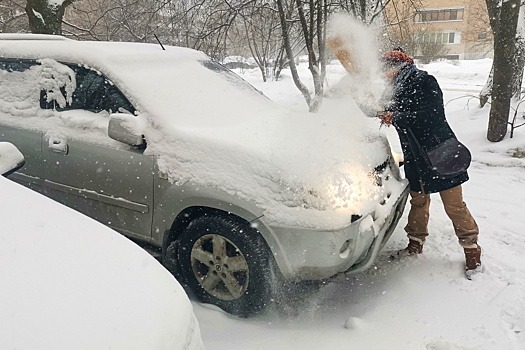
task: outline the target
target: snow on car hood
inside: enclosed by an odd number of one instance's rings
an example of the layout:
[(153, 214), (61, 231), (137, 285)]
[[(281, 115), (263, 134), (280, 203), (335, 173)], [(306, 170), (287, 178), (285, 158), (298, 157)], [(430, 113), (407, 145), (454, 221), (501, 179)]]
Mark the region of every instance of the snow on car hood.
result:
[(117, 64), (112, 68), (134, 96), (143, 96), (140, 100), (143, 116), (151, 127), (144, 131), (148, 145), (147, 153), (159, 156), (159, 168), (167, 174), (170, 180), (178, 184), (188, 181), (201, 185), (213, 186), (242, 198), (253, 201), (263, 208), (267, 219), (278, 224), (325, 229), (337, 229), (349, 224), (352, 213), (361, 215), (374, 211), (381, 194), (372, 173), (374, 168), (386, 160), (390, 152), (384, 137), (377, 132), (377, 124), (366, 119), (350, 97), (329, 101), (321, 113), (297, 113), (276, 105), (231, 72), (224, 70), (204, 57), (191, 57), (190, 59), (156, 64), (155, 69), (143, 69), (140, 74), (130, 72), (124, 64)]
[[(348, 225), (352, 214), (362, 215), (373, 211), (383, 195), (372, 174), (374, 167), (385, 162), (390, 152), (385, 139), (377, 132), (377, 123), (366, 119), (350, 97), (327, 101), (321, 112), (316, 114), (293, 112), (275, 104), (237, 76), (213, 62), (203, 53), (188, 49), (169, 47), (164, 52), (157, 45), (116, 43), (92, 43), (65, 41), (28, 46), (21, 44), (14, 51), (19, 55), (25, 48), (28, 57), (51, 58), (59, 61), (81, 63), (104, 73), (129, 97), (139, 113), (148, 145), (146, 154), (157, 156), (159, 168), (173, 182), (179, 185), (188, 182), (204, 186), (212, 186), (255, 203), (265, 210), (266, 219), (279, 224), (325, 229), (336, 229)], [(0, 43), (0, 52), (12, 49)]]
[(126, 76), (124, 70), (118, 71), (129, 84), (131, 90), (140, 86), (138, 82), (147, 80), (151, 87), (164, 76), (177, 77), (180, 83), (148, 96), (143, 103), (144, 116), (153, 128), (147, 128), (144, 133), (149, 143), (147, 153), (159, 156), (159, 168), (175, 183), (180, 184), (188, 181), (201, 185), (214, 186), (244, 199), (254, 201), (265, 210), (266, 219), (279, 224), (325, 229), (336, 229), (349, 225), (352, 213), (361, 215), (374, 211), (381, 194), (372, 173), (375, 167), (386, 161), (390, 151), (386, 141), (377, 131), (377, 123), (370, 123), (356, 106), (351, 98), (328, 101), (322, 112), (314, 114), (294, 112), (276, 105), (244, 82), (235, 80), (231, 73), (208, 69), (205, 65), (210, 61), (190, 60), (187, 67), (178, 67), (170, 74), (171, 64), (156, 72), (145, 71), (143, 78), (139, 75)]

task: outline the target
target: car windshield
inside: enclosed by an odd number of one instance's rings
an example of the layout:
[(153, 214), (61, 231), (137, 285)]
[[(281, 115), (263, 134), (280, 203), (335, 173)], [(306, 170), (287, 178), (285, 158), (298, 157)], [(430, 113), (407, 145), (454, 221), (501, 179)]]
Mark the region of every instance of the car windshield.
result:
[(189, 51), (181, 51), (177, 47), (172, 54), (160, 54), (143, 55), (139, 53), (133, 56), (112, 56), (103, 62), (105, 67), (97, 67), (107, 75), (129, 99), (139, 112), (147, 112), (165, 126), (185, 127), (190, 126), (234, 125), (257, 117), (260, 111), (277, 108), (277, 106), (251, 85), (233, 72), (203, 55)]
[(264, 96), (264, 94), (239, 76), (227, 68), (217, 62), (210, 60), (205, 61), (201, 61), (202, 65), (208, 69), (216, 73), (220, 74), (222, 78), (223, 78), (232, 84), (244, 90), (252, 92), (256, 92), (256, 93)]

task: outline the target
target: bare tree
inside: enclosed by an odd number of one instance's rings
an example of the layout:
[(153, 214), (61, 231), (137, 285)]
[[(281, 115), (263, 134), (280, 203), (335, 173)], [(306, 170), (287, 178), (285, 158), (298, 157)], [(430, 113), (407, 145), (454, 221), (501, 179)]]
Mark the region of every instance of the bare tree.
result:
[[(324, 90), (323, 82), (326, 72), (326, 51), (325, 46), (327, 21), (330, 14), (336, 11), (348, 12), (365, 24), (369, 24), (380, 19), (386, 5), (391, 0), (375, 0), (371, 1), (361, 0), (275, 0), (280, 15), (281, 27), (285, 50), (294, 82), (303, 95), (311, 111), (317, 111), (321, 104)], [(313, 94), (300, 80), (293, 59), (296, 54), (291, 46), (291, 34), (294, 26), (299, 26), (301, 30), (301, 40), (304, 44), (305, 50), (308, 56), (309, 69), (313, 79), (314, 87)]]
[(325, 44), (326, 38), (326, 28), (328, 13), (328, 5), (326, 0), (320, 0), (316, 1), (312, 0), (304, 1), (300, 0), (296, 0), (297, 10), (308, 54), (308, 59), (309, 69), (313, 79), (314, 87), (314, 97), (309, 104), (310, 111), (316, 112), (319, 108), (321, 103), (324, 89), (324, 78), (326, 74), (326, 59), (325, 61), (326, 48)]
[(62, 35), (62, 21), (66, 7), (70, 5), (75, 0), (58, 0), (54, 1), (44, 0), (27, 0), (26, 3), (25, 10), (28, 17), (30, 29), (32, 33)]
[(519, 15), (516, 33), (516, 50), (515, 55), (516, 59), (515, 68), (515, 73), (513, 83), (513, 97), (518, 101), (521, 97), (521, 93), (523, 77), (523, 73), (525, 65), (525, 6), (521, 5), (519, 12)]
[[(487, 10), (489, 17), (489, 22), (494, 37), (494, 41), (496, 41), (496, 37), (497, 29), (499, 22), (499, 15), (500, 11), (499, 4), (497, 1), (486, 0)], [(480, 93), (480, 107), (483, 107), (487, 103), (490, 96), (492, 92), (493, 87), (494, 65), (494, 60), (486, 83), (482, 89)]]
[(219, 59), (224, 56), (228, 44), (229, 32), (233, 27), (241, 12), (245, 9), (256, 5), (257, 0), (190, 0), (185, 11), (178, 13), (172, 20), (171, 25), (183, 29), (186, 40), (185, 46), (192, 47), (205, 52), (209, 55)]
[(494, 142), (501, 141), (505, 136), (507, 132), (510, 104), (513, 92), (513, 86), (512, 82), (515, 81), (516, 69), (516, 40), (517, 26), (520, 8), (520, 0), (511, 0), (505, 1), (500, 4), (498, 0), (486, 0), (490, 18), (491, 25), (494, 33), (494, 52), (493, 75), (492, 99), (487, 136), (487, 140)]
[(282, 39), (280, 35), (280, 28), (278, 12), (266, 4), (262, 3), (255, 6), (246, 7), (241, 11), (237, 23), (234, 27), (234, 34), (228, 39), (232, 42), (237, 42), (239, 46), (248, 47), (249, 52), (255, 61), (261, 72), (263, 81), (266, 81), (270, 74), (272, 65), (283, 51)]
[[(295, 55), (292, 48), (289, 32), (290, 32), (290, 27), (291, 19), (287, 15), (285, 8), (284, 0), (276, 0), (280, 18), (282, 35), (286, 54), (294, 83), (299, 90), (303, 96), (309, 107), (311, 103), (311, 99), (310, 92), (307, 86), (302, 83), (298, 74), (294, 59)], [(293, 6), (293, 1), (289, 3), (289, 7)]]
[(10, 32), (25, 32), (29, 31), (27, 16), (25, 10), (25, 1), (21, 0), (2, 0), (0, 3), (0, 31), (5, 33)]
[[(324, 78), (326, 73), (325, 58), (326, 23), (329, 10), (328, 4), (326, 0), (321, 0), (317, 1), (311, 0), (306, 1), (298, 0), (286, 2), (283, 0), (276, 0), (280, 17), (282, 34), (286, 53), (293, 79), (295, 84), (302, 94), (311, 111), (316, 112), (321, 105), (324, 88)], [(314, 87), (313, 97), (306, 85), (300, 80), (294, 60), (295, 54), (292, 49), (290, 35), (292, 27), (295, 21), (299, 22), (308, 56), (309, 69), (313, 79)], [(293, 13), (296, 19), (288, 17), (289, 13)], [(288, 10), (295, 7), (294, 13)]]
[[(381, 18), (386, 7), (392, 0), (337, 0), (331, 2), (331, 7), (341, 10), (350, 14), (355, 18), (366, 24), (371, 24)], [(403, 1), (402, 4), (410, 3), (414, 0), (411, 0), (407, 2)]]
[(469, 6), (468, 13), (468, 27), (470, 28), (462, 33), (462, 39), (468, 45), (470, 53), (469, 57), (475, 59), (486, 58), (493, 53), (493, 40), (488, 12), (485, 0), (475, 0), (476, 2)]
[(64, 20), (66, 33), (79, 39), (143, 42), (154, 41), (154, 34), (158, 32), (165, 32), (167, 19), (164, 13), (171, 2), (167, 0), (77, 0), (67, 12)]

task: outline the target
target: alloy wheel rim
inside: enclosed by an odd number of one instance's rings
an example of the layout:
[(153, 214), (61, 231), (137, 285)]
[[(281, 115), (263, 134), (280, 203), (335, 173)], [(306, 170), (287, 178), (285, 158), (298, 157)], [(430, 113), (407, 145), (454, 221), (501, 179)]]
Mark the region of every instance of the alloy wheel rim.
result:
[(249, 268), (245, 257), (235, 244), (223, 236), (216, 234), (208, 234), (199, 238), (193, 245), (190, 256), (193, 273), (199, 283), (204, 290), (216, 298), (223, 300), (235, 300), (241, 297), (247, 291), (249, 280)]

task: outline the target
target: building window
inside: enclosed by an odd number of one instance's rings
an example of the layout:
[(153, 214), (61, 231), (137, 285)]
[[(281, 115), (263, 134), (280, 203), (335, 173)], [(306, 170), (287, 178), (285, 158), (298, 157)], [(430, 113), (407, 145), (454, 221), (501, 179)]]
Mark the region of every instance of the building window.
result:
[(451, 21), (459, 21), (463, 20), (463, 8), (456, 8), (454, 9), (450, 9), (418, 10), (416, 11), (414, 21), (417, 22), (428, 22)]
[(478, 40), (486, 40), (488, 36), (487, 37), (487, 32), (481, 32), (479, 33), (478, 34)]
[(423, 43), (442, 44), (459, 44), (461, 41), (461, 32), (425, 32), (416, 36), (416, 41)]

